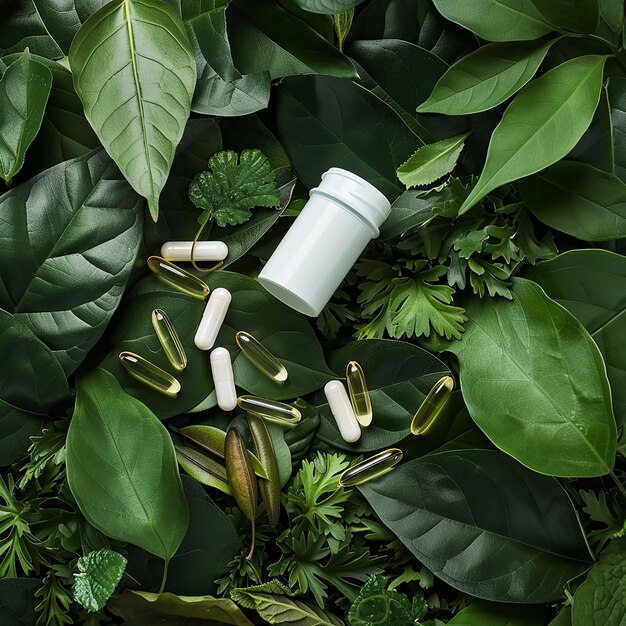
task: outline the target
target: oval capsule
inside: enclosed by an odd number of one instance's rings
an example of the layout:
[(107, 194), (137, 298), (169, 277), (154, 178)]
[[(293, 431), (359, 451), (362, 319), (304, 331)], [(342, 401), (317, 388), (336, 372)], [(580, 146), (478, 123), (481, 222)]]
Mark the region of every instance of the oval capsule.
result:
[(349, 468), (340, 475), (339, 484), (345, 487), (358, 485), (379, 477), (387, 473), (397, 464), (402, 460), (403, 454), (402, 450), (397, 448), (392, 448), (383, 451), (364, 460)]
[(185, 294), (199, 299), (204, 300), (210, 291), (207, 285), (200, 279), (174, 264), (158, 256), (152, 256), (147, 259), (147, 264), (149, 268), (159, 280)]
[(346, 367), (346, 377), (349, 395), (356, 418), (361, 426), (366, 427), (370, 425), (372, 421), (372, 405), (363, 370), (359, 363), (355, 361), (350, 361)]
[(280, 402), (250, 395), (244, 395), (237, 398), (238, 407), (267, 421), (279, 424), (283, 426), (292, 426), (298, 423), (302, 418), (300, 411), (296, 408), (290, 405)]
[(444, 376), (435, 383), (417, 410), (412, 419), (410, 428), (413, 435), (421, 435), (426, 433), (443, 410), (449, 399), (454, 388), (454, 379), (449, 376)]
[(235, 336), (236, 341), (242, 353), (252, 365), (268, 377), (278, 383), (282, 383), (286, 381), (288, 377), (288, 372), (286, 368), (265, 346), (249, 333), (244, 331), (238, 331)]
[(170, 374), (139, 355), (127, 351), (123, 351), (118, 356), (119, 362), (129, 374), (144, 384), (170, 397), (176, 397), (177, 393), (181, 390), (180, 382)]
[(156, 335), (170, 363), (176, 370), (181, 371), (187, 366), (187, 357), (183, 346), (171, 321), (163, 309), (154, 309), (151, 316), (152, 325)]
[[(225, 259), (228, 255), (228, 247), (224, 242), (218, 241), (197, 241), (194, 252), (194, 260), (199, 261), (220, 261)], [(161, 257), (170, 261), (191, 261), (192, 241), (168, 241), (161, 246)]]
[(218, 347), (213, 350), (210, 355), (210, 361), (212, 374), (219, 408), (225, 411), (232, 411), (237, 405), (237, 395), (234, 380), (234, 376), (230, 354), (226, 348)]
[(328, 402), (331, 411), (334, 417), (341, 435), (344, 440), (349, 443), (357, 442), (361, 435), (360, 427), (355, 415), (347, 392), (343, 384), (339, 380), (334, 380), (327, 383), (324, 388), (324, 392)]
[(223, 323), (232, 298), (231, 294), (227, 289), (221, 288), (216, 288), (211, 294), (208, 300), (201, 320), (194, 338), (194, 342), (197, 347), (202, 350), (208, 350), (213, 347), (220, 329)]

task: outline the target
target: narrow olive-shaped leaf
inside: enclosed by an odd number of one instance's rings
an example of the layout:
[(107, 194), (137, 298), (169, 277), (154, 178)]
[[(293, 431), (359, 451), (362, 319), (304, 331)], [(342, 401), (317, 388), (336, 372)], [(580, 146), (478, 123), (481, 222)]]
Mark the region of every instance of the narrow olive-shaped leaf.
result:
[(98, 368), (77, 381), (77, 399), (67, 438), (67, 476), (69, 486), (83, 515), (95, 527), (109, 537), (134, 544), (168, 561), (175, 554), (185, 534), (188, 524), (188, 509), (178, 471), (174, 449), (168, 432), (155, 415), (141, 402), (125, 394), (113, 376)]
[(104, 146), (135, 190), (147, 199), (151, 215), (156, 222), (158, 215), (158, 200), (169, 173), (176, 147), (182, 136), (190, 111), (190, 106), (196, 80), (196, 63), (184, 26), (179, 16), (161, 0), (113, 0), (87, 20), (73, 40), (69, 56), (76, 91), (83, 103), (85, 114)]
[(547, 22), (560, 29), (564, 29), (580, 33), (594, 33), (598, 26), (600, 14), (599, 0), (531, 0), (532, 3)]
[(482, 601), (473, 601), (470, 605), (459, 612), (448, 622), (449, 626), (544, 626), (546, 622), (546, 611), (544, 607), (538, 606), (529, 606), (522, 609), (517, 605), (509, 605), (498, 603), (489, 603)]
[(89, 611), (96, 612), (101, 610), (114, 591), (124, 572), (127, 562), (126, 558), (117, 552), (106, 548), (102, 548), (88, 553), (78, 559), (76, 567), (78, 572), (74, 574), (73, 596), (78, 603)]
[(446, 18), (472, 31), (480, 37), (489, 41), (516, 41), (537, 39), (554, 29), (546, 21), (536, 8), (531, 0), (473, 0), (469, 2), (460, 2), (456, 0), (433, 0), (435, 7)]
[(468, 322), (462, 339), (448, 343), (446, 348), (459, 358), (461, 388), (470, 415), (495, 445), (535, 471), (556, 476), (596, 476), (608, 473), (615, 463), (616, 429), (605, 366), (597, 346), (582, 325), (564, 308), (546, 296), (545, 292), (532, 281), (513, 278), (513, 300), (495, 299), (472, 299), (467, 302)]
[(613, 76), (609, 79), (607, 92), (608, 96), (612, 129), (613, 147), (615, 166), (615, 173), (622, 181), (626, 182), (626, 77), (618, 76)]
[(141, 200), (132, 190), (102, 149), (77, 159), (59, 164), (0, 196), (3, 244), (0, 248), (0, 307), (12, 312), (23, 322), (50, 348), (68, 375), (74, 371), (103, 333), (118, 305), (131, 272), (141, 242), (143, 215)]
[(363, 0), (294, 0), (295, 4), (303, 9), (314, 13), (325, 14), (336, 14), (348, 11), (363, 2)]
[(398, 178), (407, 188), (431, 184), (444, 176), (451, 173), (455, 166), (463, 149), (465, 139), (472, 133), (469, 131), (464, 133), (421, 147), (404, 163), (397, 170)]
[(180, 445), (175, 445), (176, 457), (179, 464), (185, 471), (190, 476), (201, 484), (218, 489), (224, 493), (232, 495), (225, 467), (222, 463), (192, 447)]
[(497, 106), (516, 93), (533, 77), (550, 48), (551, 42), (537, 41), (524, 42), (490, 43), (464, 57), (447, 70), (437, 83), (428, 99), (416, 109), (421, 113), (440, 113), (448, 115), (461, 115), (481, 112)]
[(599, 100), (606, 56), (587, 55), (570, 60), (547, 72), (523, 88), (506, 110), (501, 121), (495, 129), (490, 142), (485, 164), (478, 181), (460, 210), (463, 214), (496, 187), (539, 171), (561, 159), (575, 146), (590, 124)]
[(437, 576), (457, 589), (474, 596), (499, 602), (540, 603), (561, 598), (564, 584), (587, 568), (590, 556), (578, 518), (567, 494), (556, 480), (530, 471), (499, 451), (473, 449), (435, 453), (405, 463), (386, 475), (358, 487), (380, 519), (416, 557), (422, 563)]
[(52, 75), (49, 69), (31, 58), (30, 53), (26, 51), (6, 69), (0, 80), (0, 176), (10, 186), (13, 177), (23, 166), (27, 149), (39, 131), (52, 84)]
[(605, 241), (626, 237), (626, 184), (614, 175), (597, 169), (588, 164), (574, 161), (562, 161), (519, 182), (523, 200), (538, 219), (552, 228), (586, 241)]

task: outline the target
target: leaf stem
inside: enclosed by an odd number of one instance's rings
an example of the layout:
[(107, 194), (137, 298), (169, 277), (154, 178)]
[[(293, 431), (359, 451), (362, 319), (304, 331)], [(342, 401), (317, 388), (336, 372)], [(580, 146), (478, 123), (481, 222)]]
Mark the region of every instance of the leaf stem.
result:
[(609, 473), (610, 476), (614, 482), (623, 498), (626, 502), (626, 489), (623, 484), (618, 478), (612, 469)]
[(163, 575), (160, 587), (158, 592), (160, 596), (164, 591), (168, 573), (170, 559), (168, 559), (170, 558), (164, 559), (164, 564)]

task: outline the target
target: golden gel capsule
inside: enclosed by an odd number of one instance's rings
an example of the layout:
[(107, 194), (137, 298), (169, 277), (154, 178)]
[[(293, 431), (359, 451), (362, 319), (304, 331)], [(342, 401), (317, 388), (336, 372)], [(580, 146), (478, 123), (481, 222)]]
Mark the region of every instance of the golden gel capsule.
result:
[(355, 361), (350, 361), (346, 368), (346, 379), (351, 403), (357, 420), (361, 426), (365, 427), (370, 425), (372, 421), (372, 409), (370, 395), (367, 387), (363, 370), (359, 363)]
[(364, 460), (343, 472), (339, 479), (339, 484), (345, 487), (358, 485), (383, 475), (390, 471), (394, 466), (402, 460), (403, 454), (402, 450), (397, 448), (390, 448)]
[(248, 361), (261, 372), (276, 382), (281, 383), (285, 382), (288, 377), (288, 372), (285, 366), (264, 346), (255, 338), (250, 334), (244, 331), (238, 331), (235, 336), (237, 344)]
[(425, 434), (442, 411), (447, 403), (454, 388), (454, 379), (449, 376), (444, 376), (436, 382), (425, 398), (413, 417), (410, 428), (413, 435), (420, 435)]
[(203, 300), (209, 295), (209, 288), (203, 281), (176, 265), (158, 256), (152, 256), (147, 259), (147, 264), (150, 270), (163, 282), (187, 295)]
[(247, 395), (243, 395), (238, 398), (237, 402), (239, 407), (244, 410), (260, 417), (267, 421), (279, 424), (283, 426), (291, 426), (297, 424), (302, 418), (300, 411), (296, 408), (290, 405), (280, 402), (259, 397)]
[(175, 397), (182, 388), (178, 380), (168, 373), (140, 356), (130, 352), (121, 352), (118, 357), (121, 364), (133, 377), (148, 386), (168, 396)]
[(187, 357), (183, 346), (171, 321), (163, 309), (154, 309), (151, 316), (152, 325), (163, 349), (170, 363), (176, 370), (181, 371), (187, 366)]

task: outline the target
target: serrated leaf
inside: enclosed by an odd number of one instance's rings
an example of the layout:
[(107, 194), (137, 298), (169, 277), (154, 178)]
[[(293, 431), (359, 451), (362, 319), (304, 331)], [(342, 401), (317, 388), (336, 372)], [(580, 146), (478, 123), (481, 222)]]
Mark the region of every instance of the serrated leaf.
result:
[(189, 197), (197, 207), (207, 212), (209, 217), (213, 217), (219, 226), (234, 225), (246, 222), (252, 216), (251, 209), (257, 206), (270, 207), (279, 206), (280, 198), (273, 170), (266, 156), (258, 149), (247, 149), (242, 151), (240, 159), (235, 151), (221, 151), (212, 156), (209, 161), (208, 170), (195, 176), (189, 188)]
[(448, 174), (454, 169), (464, 145), (465, 139), (470, 135), (472, 131), (464, 133), (421, 147), (404, 163), (397, 170), (398, 179), (408, 188), (418, 186), (428, 185)]
[(78, 603), (90, 612), (96, 612), (102, 609), (107, 601), (113, 593), (124, 572), (127, 561), (122, 555), (112, 550), (104, 548), (92, 552), (78, 559), (76, 567), (79, 572), (74, 574), (73, 596)]

